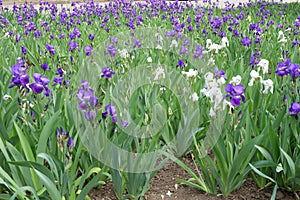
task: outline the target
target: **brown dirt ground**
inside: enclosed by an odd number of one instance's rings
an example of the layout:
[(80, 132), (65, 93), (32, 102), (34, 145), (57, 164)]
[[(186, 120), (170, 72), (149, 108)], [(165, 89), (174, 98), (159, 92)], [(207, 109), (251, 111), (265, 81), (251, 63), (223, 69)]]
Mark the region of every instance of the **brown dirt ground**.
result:
[[(152, 181), (150, 190), (145, 195), (145, 200), (265, 200), (270, 199), (272, 192), (273, 188), (259, 189), (256, 185), (251, 179), (247, 179), (244, 183), (241, 188), (231, 194), (227, 197), (208, 194), (193, 188), (183, 185), (181, 185), (174, 179), (179, 178), (186, 180), (190, 178), (189, 174), (176, 164), (172, 162), (170, 162), (162, 168), (157, 174)], [(112, 182), (108, 182), (105, 186), (100, 189), (93, 189), (90, 193), (91, 199), (96, 200), (117, 200), (116, 196), (114, 195)], [(287, 192), (288, 191), (278, 190), (276, 200), (292, 200), (296, 199), (293, 193)], [(192, 169), (196, 169), (191, 159), (185, 157), (182, 161)], [(167, 195), (168, 191), (172, 192), (170, 196)], [(178, 186), (176, 190), (176, 183)]]

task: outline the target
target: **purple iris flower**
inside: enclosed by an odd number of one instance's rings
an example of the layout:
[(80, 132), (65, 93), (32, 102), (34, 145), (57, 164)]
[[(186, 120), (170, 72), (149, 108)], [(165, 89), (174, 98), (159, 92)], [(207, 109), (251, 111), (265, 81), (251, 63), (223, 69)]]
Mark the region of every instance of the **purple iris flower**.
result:
[(78, 48), (78, 44), (74, 41), (70, 41), (69, 44), (69, 46), (68, 51), (72, 51), (77, 48)]
[(234, 36), (239, 37), (239, 34), (238, 30), (234, 30), (233, 33)]
[(295, 63), (291, 63), (290, 68), (290, 75), (291, 75), (294, 80), (295, 78), (300, 76), (300, 65)]
[(43, 92), (44, 90), (44, 95), (47, 96), (49, 96), (51, 92), (47, 86), (48, 85), (50, 81), (47, 77), (43, 76), (39, 73), (34, 73), (33, 78), (34, 76), (35, 83), (30, 84), (29, 86), (35, 94), (39, 94)]
[(294, 78), (300, 76), (300, 65), (295, 63), (291, 63), (290, 59), (288, 58), (285, 59), (287, 60), (283, 62), (279, 62), (277, 65), (277, 68), (275, 72), (279, 76), (285, 76), (289, 74)]
[(61, 135), (59, 129), (57, 127), (56, 132), (56, 137), (59, 138), (60, 138)]
[(242, 39), (242, 45), (245, 46), (249, 47), (252, 43), (251, 39), (247, 37), (246, 37)]
[(175, 35), (175, 31), (173, 30), (171, 31), (167, 30), (166, 32), (166, 36), (169, 37), (174, 37)]
[(93, 48), (91, 46), (87, 46), (83, 49), (85, 50), (85, 54), (86, 56), (90, 56), (92, 52)]
[(66, 72), (62, 69), (64, 68), (58, 68), (57, 73), (58, 75), (62, 75)]
[(22, 58), (18, 58), (17, 60), (17, 64), (13, 65), (11, 69), (11, 72), (13, 76), (11, 80), (10, 81), (12, 84), (8, 87), (11, 88), (15, 86), (23, 86), (24, 88), (28, 88), (27, 85), (29, 82), (29, 77), (26, 73), (27, 69), (24, 65), (24, 60)]
[(110, 41), (116, 44), (118, 43), (118, 38), (113, 36), (113, 37), (110, 38)]
[(220, 70), (216, 67), (214, 70), (215, 74), (216, 79), (217, 78), (224, 77), (225, 79), (224, 75), (225, 77), (225, 71), (223, 70), (218, 71)]
[(55, 54), (55, 50), (53, 46), (49, 44), (46, 44), (46, 49), (51, 53), (49, 54), (54, 55)]
[(258, 61), (261, 57), (261, 54), (258, 52), (256, 52), (250, 56), (250, 60), (249, 64), (252, 68), (256, 67), (254, 66), (260, 62)]
[(135, 48), (137, 47), (140, 48), (142, 47), (142, 45), (140, 41), (136, 39), (133, 39), (134, 46), (132, 47)]
[(299, 115), (297, 114), (300, 113), (300, 103), (296, 102), (292, 102), (294, 103), (291, 103), (291, 107), (289, 109), (290, 115), (293, 116)]
[(111, 57), (114, 57), (116, 55), (117, 49), (115, 46), (111, 45), (110, 44), (107, 48), (107, 50)]
[(300, 45), (300, 41), (297, 39), (295, 39), (292, 43), (292, 47), (297, 46), (295, 45)]
[(122, 125), (123, 127), (127, 127), (129, 124), (129, 122), (125, 120), (122, 120)]
[(27, 51), (26, 47), (24, 46), (21, 47), (22, 54), (26, 55)]
[(74, 141), (73, 141), (72, 137), (69, 137), (68, 141), (67, 142), (67, 146), (70, 150), (73, 149), (74, 145)]
[(177, 68), (178, 67), (180, 67), (185, 68), (185, 64), (183, 60), (178, 60)]
[(94, 34), (90, 34), (89, 36), (89, 40), (91, 40), (91, 42), (94, 38), (95, 37)]
[(73, 33), (76, 37), (77, 35), (77, 38), (80, 38), (81, 36), (81, 34), (78, 28), (75, 27)]
[(244, 103), (246, 100), (244, 94), (244, 86), (240, 84), (238, 85), (233, 86), (232, 84), (227, 84), (225, 88), (226, 92), (228, 92), (228, 94), (224, 97), (226, 98), (230, 97), (230, 101), (232, 105), (236, 107), (241, 105), (241, 99)]
[(109, 104), (105, 106), (105, 112), (102, 113), (102, 117), (104, 118), (108, 117), (109, 114), (112, 118), (112, 122), (115, 123), (117, 122), (117, 117), (116, 110), (114, 106), (110, 104)]
[(199, 44), (196, 48), (195, 53), (193, 57), (194, 59), (198, 59), (197, 58), (202, 56), (203, 54), (203, 47), (200, 45)]
[(102, 67), (102, 76), (101, 77), (103, 78), (107, 78), (108, 79), (112, 77), (113, 74), (114, 76), (115, 72), (108, 67), (104, 67), (103, 69)]
[(84, 114), (86, 118), (90, 121), (91, 121), (96, 118), (97, 114), (97, 110), (98, 98), (94, 95), (94, 91), (89, 85), (87, 81), (82, 81), (81, 84), (82, 87), (78, 89), (77, 97), (79, 101), (78, 104), (78, 108), (82, 111), (84, 111)]
[(182, 48), (180, 52), (180, 55), (187, 54), (188, 54), (188, 49), (184, 46), (182, 46)]
[(44, 63), (42, 64), (41, 65), (42, 69), (46, 71), (46, 70), (50, 70), (48, 63)]
[(64, 78), (62, 77), (54, 77), (53, 82), (54, 82), (53, 86), (58, 85), (56, 84), (61, 85), (62, 85), (64, 80)]
[(39, 30), (35, 30), (34, 33), (34, 37), (36, 38), (40, 38), (38, 37), (42, 36), (42, 31)]

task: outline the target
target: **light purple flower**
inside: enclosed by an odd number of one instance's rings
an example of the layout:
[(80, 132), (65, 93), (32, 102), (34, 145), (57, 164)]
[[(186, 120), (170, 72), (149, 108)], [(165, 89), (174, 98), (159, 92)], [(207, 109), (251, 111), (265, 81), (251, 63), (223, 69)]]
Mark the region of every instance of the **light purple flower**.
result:
[(90, 56), (92, 52), (93, 48), (91, 46), (87, 46), (83, 49), (85, 50), (85, 54), (86, 56)]
[(290, 115), (293, 116), (299, 115), (297, 114), (300, 113), (300, 103), (296, 102), (292, 102), (294, 103), (291, 103), (291, 107), (289, 109)]
[(46, 48), (52, 56), (53, 55), (55, 54), (55, 50), (53, 46), (49, 44), (46, 44)]

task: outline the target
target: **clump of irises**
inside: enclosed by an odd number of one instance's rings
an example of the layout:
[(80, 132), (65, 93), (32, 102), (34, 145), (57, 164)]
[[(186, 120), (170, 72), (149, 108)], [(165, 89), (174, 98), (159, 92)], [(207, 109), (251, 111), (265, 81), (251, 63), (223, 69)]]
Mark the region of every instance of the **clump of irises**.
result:
[(277, 68), (275, 72), (278, 76), (282, 76), (292, 75), (290, 76), (294, 79), (300, 76), (300, 65), (296, 63), (292, 63), (290, 59), (289, 58), (285, 58), (287, 59), (283, 62), (279, 62), (277, 65)]
[(79, 101), (78, 106), (79, 109), (84, 112), (85, 117), (90, 121), (94, 120), (96, 118), (97, 114), (98, 97), (96, 96), (94, 90), (90, 87), (88, 82), (86, 81), (82, 81), (81, 84), (81, 88), (78, 89), (77, 97)]
[(51, 90), (47, 87), (50, 81), (47, 77), (39, 73), (35, 73), (33, 74), (34, 82), (33, 81), (30, 85), (30, 78), (28, 74), (27, 75), (28, 67), (23, 58), (18, 58), (16, 64), (12, 66), (11, 71), (11, 72), (13, 76), (11, 80), (10, 79), (11, 84), (10, 84), (9, 88), (18, 87), (21, 89), (24, 88), (26, 89), (27, 93), (31, 90), (36, 94), (41, 94), (43, 91), (45, 96), (49, 96), (51, 94)]

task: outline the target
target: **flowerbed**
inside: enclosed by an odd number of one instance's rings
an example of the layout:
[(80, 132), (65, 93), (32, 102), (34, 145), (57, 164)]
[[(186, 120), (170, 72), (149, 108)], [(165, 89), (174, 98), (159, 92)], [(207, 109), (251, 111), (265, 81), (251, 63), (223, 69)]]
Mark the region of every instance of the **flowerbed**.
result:
[[(300, 111), (299, 84), (300, 68), (299, 3), (287, 4), (261, 1), (235, 5), (228, 3), (222, 9), (210, 2), (170, 2), (153, 0), (134, 4), (126, 1), (116, 1), (103, 5), (91, 1), (85, 4), (72, 3), (70, 7), (58, 8), (56, 4), (41, 1), (38, 8), (31, 4), (15, 5), (10, 9), (0, 6), (1, 12), (0, 81), (1, 108), (0, 119), (0, 199), (87, 199), (91, 188), (103, 186), (108, 180), (112, 180), (116, 196), (120, 199), (142, 199), (157, 171), (170, 159), (178, 164), (192, 176), (190, 180), (178, 179), (178, 184), (185, 184), (208, 193), (227, 196), (240, 187), (247, 178), (252, 178), (259, 187), (273, 187), (273, 200), (279, 187), (293, 192), (299, 200), (300, 180), (300, 155), (299, 115)], [(191, 153), (197, 170), (197, 174), (177, 158)]]

